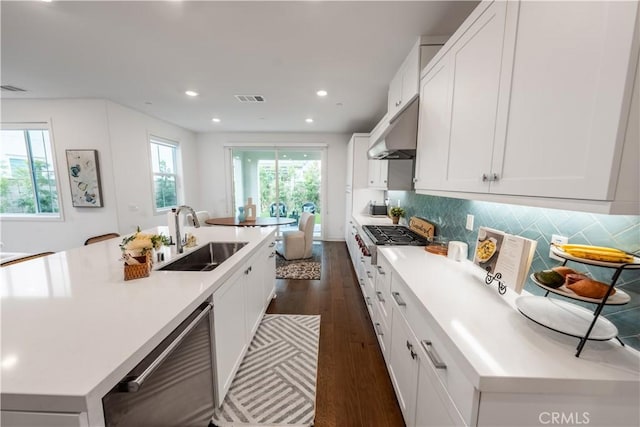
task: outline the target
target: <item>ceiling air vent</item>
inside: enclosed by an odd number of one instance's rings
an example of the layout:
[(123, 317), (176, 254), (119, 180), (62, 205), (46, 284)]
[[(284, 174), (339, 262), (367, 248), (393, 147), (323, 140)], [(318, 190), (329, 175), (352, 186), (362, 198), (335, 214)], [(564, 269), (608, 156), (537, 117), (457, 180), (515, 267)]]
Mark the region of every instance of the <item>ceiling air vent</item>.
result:
[(21, 88), (16, 87), (11, 85), (1, 85), (0, 87), (2, 91), (21, 92), (26, 92), (26, 90)]
[(259, 95), (235, 95), (235, 97), (239, 102), (244, 103), (261, 103), (265, 102), (265, 100), (263, 96)]

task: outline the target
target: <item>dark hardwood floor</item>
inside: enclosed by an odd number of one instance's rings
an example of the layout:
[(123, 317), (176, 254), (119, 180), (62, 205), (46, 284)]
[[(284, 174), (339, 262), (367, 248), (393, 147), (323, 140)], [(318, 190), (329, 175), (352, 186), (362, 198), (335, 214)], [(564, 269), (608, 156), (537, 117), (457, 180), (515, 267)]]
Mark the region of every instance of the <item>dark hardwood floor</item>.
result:
[(344, 426), (403, 426), (404, 422), (362, 296), (345, 242), (323, 242), (321, 280), (276, 280), (276, 297), (269, 306), (267, 312), (277, 314), (320, 314), (321, 318), (315, 427)]

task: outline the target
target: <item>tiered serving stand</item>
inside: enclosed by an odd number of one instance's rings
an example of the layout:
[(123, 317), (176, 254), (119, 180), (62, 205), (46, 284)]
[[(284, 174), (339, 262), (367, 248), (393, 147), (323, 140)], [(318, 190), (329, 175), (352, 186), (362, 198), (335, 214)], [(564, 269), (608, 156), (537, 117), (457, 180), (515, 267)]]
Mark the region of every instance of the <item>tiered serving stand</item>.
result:
[(605, 305), (626, 305), (630, 300), (629, 294), (617, 288), (615, 294), (611, 295), (622, 271), (630, 269), (640, 269), (640, 258), (634, 257), (633, 263), (616, 263), (592, 260), (574, 257), (555, 246), (551, 246), (552, 253), (565, 260), (562, 265), (570, 261), (582, 264), (615, 269), (610, 285), (604, 297), (600, 299), (581, 297), (563, 285), (558, 288), (552, 288), (544, 285), (536, 280), (532, 273), (531, 278), (538, 286), (546, 290), (545, 297), (552, 293), (574, 300), (597, 304), (593, 312), (579, 305), (562, 300), (531, 296), (523, 296), (516, 300), (517, 307), (524, 316), (541, 325), (558, 332), (580, 339), (575, 356), (578, 358), (588, 339), (604, 341), (615, 338), (623, 345), (622, 341), (618, 337), (617, 327), (606, 318), (600, 316), (602, 310)]

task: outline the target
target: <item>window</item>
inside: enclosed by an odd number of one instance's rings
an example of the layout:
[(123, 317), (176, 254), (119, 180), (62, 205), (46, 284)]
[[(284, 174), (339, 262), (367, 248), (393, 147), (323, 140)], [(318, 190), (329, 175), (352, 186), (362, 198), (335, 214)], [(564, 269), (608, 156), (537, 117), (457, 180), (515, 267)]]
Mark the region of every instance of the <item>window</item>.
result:
[(37, 126), (3, 128), (0, 132), (0, 214), (19, 216), (28, 216), (32, 215), (60, 217), (59, 192), (56, 177), (53, 153), (48, 129)]
[(178, 206), (178, 193), (177, 188), (178, 182), (177, 161), (178, 147), (177, 143), (152, 136), (150, 140), (153, 181), (154, 195), (154, 206), (156, 211), (166, 210)]

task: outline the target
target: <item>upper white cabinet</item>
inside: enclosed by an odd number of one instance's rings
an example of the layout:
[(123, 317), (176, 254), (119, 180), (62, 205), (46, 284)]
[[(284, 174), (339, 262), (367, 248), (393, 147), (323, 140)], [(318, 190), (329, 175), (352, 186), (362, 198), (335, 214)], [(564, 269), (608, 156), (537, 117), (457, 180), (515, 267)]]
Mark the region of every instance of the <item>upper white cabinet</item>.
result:
[(506, 126), (499, 122), (499, 142), (494, 153), (492, 171), (499, 176), (491, 185), (492, 193), (603, 200), (613, 200), (628, 115), (628, 105), (637, 58), (638, 42), (634, 32), (638, 2), (537, 2), (525, 1), (520, 3), (515, 47), (505, 46), (505, 58), (513, 56)]
[[(425, 193), (608, 213), (639, 213), (638, 161), (637, 114), (630, 114), (630, 106), (637, 104), (637, 82), (638, 38), (636, 32), (638, 2), (514, 2), (482, 2), (424, 71), (421, 82), (420, 110), (415, 187)], [(624, 161), (622, 152), (635, 156), (635, 162)]]
[(387, 114), (386, 118), (388, 122), (395, 120), (399, 113), (409, 106), (413, 100), (417, 98), (419, 94), (419, 89), (420, 71), (436, 54), (442, 46), (446, 40), (446, 37), (421, 37), (412, 48), (393, 78), (389, 86)]
[(413, 47), (406, 58), (389, 85), (387, 114), (390, 121), (394, 119), (398, 113), (411, 103), (418, 95), (419, 90), (420, 60), (420, 43), (418, 42)]
[(388, 188), (387, 184), (388, 178), (388, 160), (383, 160), (369, 159), (368, 164), (368, 184), (369, 188), (386, 190)]

